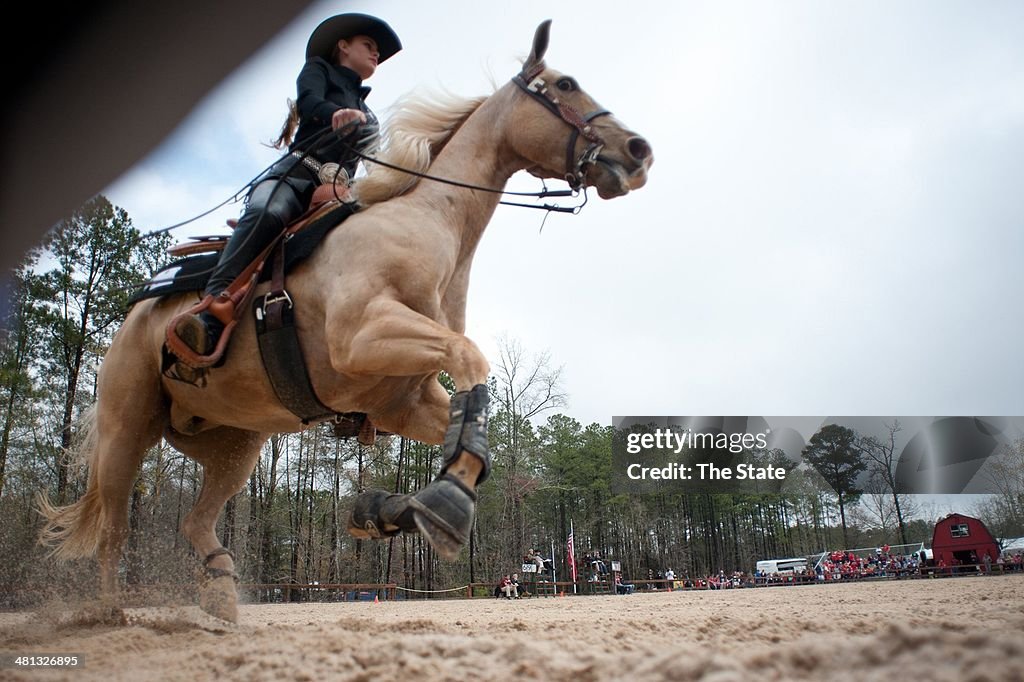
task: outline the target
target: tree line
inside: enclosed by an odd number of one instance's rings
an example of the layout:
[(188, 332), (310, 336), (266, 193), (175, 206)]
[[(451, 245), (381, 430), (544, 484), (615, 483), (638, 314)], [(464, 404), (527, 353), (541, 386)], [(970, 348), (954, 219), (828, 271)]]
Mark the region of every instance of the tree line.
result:
[[(823, 426), (802, 453), (817, 473), (796, 469), (784, 492), (754, 495), (662, 492), (645, 496), (613, 492), (613, 427), (582, 423), (561, 411), (567, 404), (559, 369), (549, 356), (532, 354), (506, 337), (492, 366), (489, 432), (495, 470), (480, 492), (477, 518), (469, 546), (456, 562), (442, 562), (418, 534), (377, 542), (359, 541), (346, 534), (348, 510), (359, 491), (373, 487), (404, 493), (416, 492), (435, 476), (443, 457), (440, 448), (395, 436), (368, 447), (335, 436), (329, 424), (270, 438), (246, 486), (228, 504), (217, 528), (223, 544), (235, 553), (244, 584), (394, 582), (408, 589), (429, 591), (494, 580), (517, 569), (530, 548), (552, 555), (560, 578), (568, 575), (564, 544), (572, 525), (578, 557), (591, 549), (620, 562), (627, 577), (637, 578), (672, 567), (677, 576), (752, 570), (757, 559), (806, 555), (831, 549), (929, 541), (933, 524), (920, 520), (915, 498), (897, 493), (894, 478), (898, 421), (890, 425), (889, 439), (865, 438), (842, 426)], [(62, 505), (76, 498), (84, 490), (84, 475), (68, 462), (78, 418), (95, 399), (96, 372), (135, 287), (166, 261), (167, 236), (143, 239), (125, 212), (99, 195), (57, 226), (9, 277), (5, 288), (6, 318), (0, 334), (0, 511), (7, 522), (0, 530), (0, 606), (27, 603), (59, 584), (89, 585), (92, 567), (55, 565), (35, 541), (42, 521), (34, 509), (34, 497), (40, 490)], [(179, 529), (202, 485), (202, 469), (163, 442), (149, 451), (130, 500), (130, 533), (123, 574), (129, 585), (191, 584), (196, 563)], [(997, 536), (1024, 535), (1024, 441), (995, 458), (1001, 491), (978, 510)]]

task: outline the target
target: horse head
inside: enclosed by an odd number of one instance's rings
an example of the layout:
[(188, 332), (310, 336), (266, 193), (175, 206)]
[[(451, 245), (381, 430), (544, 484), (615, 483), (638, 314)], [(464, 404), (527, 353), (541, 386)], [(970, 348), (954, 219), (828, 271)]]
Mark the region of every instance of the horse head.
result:
[(603, 108), (570, 76), (549, 68), (544, 60), (549, 40), (551, 20), (546, 20), (537, 28), (529, 57), (513, 80), (519, 91), (513, 104), (510, 144), (520, 156), (527, 160), (526, 170), (539, 178), (565, 178), (572, 187), (594, 186), (601, 198), (613, 198), (644, 186), (653, 158), (652, 149), (645, 139), (629, 129)]

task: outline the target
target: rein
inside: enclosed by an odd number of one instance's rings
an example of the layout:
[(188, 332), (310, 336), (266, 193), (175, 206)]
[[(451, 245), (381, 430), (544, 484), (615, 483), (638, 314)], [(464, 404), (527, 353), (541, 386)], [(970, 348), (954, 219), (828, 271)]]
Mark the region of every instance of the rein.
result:
[[(362, 160), (423, 179), (477, 191), (503, 195), (541, 198), (554, 197), (578, 196), (579, 187), (575, 187), (569, 190), (549, 190), (546, 186), (540, 192), (518, 192), (481, 186), (431, 175), (399, 166), (365, 154), (346, 144), (348, 151)], [(562, 207), (550, 204), (536, 205), (516, 202), (500, 201), (499, 204), (557, 212), (577, 214), (586, 202), (586, 195), (584, 187), (584, 203), (574, 207)]]

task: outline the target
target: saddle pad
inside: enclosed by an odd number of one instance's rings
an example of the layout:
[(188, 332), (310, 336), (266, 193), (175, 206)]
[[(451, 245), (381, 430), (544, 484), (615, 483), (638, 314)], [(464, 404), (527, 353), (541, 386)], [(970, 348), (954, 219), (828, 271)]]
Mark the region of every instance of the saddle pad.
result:
[[(194, 255), (177, 260), (162, 268), (145, 284), (140, 286), (129, 299), (128, 306), (146, 299), (204, 290), (207, 282), (220, 257), (220, 252)], [(352, 204), (342, 204), (317, 219), (288, 239), (285, 251), (285, 266), (286, 272), (311, 255), (325, 235), (355, 211)], [(260, 281), (269, 280), (271, 273), (271, 267), (264, 267)]]

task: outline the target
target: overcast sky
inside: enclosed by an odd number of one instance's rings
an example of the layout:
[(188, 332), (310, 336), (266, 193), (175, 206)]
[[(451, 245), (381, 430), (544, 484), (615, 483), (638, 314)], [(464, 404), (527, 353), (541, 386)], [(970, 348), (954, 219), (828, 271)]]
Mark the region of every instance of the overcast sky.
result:
[[(485, 94), (515, 74), (540, 20), (553, 18), (548, 64), (575, 76), (582, 86), (653, 145), (655, 160), (647, 187), (618, 200), (592, 199), (579, 216), (552, 215), (541, 232), (542, 212), (500, 207), (477, 253), (470, 292), (467, 332), (493, 359), (497, 335), (506, 334), (563, 366), (569, 414), (581, 421), (609, 424), (613, 415), (1024, 415), (1024, 364), (1021, 359), (1024, 234), (1024, 39), (1024, 3), (1006, 2), (597, 2), (580, 5), (533, 1), (427, 3), (400, 0), (314, 4), (202, 103), (161, 148), (105, 191), (145, 231), (180, 221), (225, 199), (278, 155), (260, 143), (277, 137), (312, 28), (336, 11), (368, 11), (389, 21), (406, 47), (377, 71), (368, 103), (380, 114), (400, 95), (421, 86), (467, 95)], [(241, 210), (235, 206), (183, 234), (208, 233)], [(516, 176), (513, 188), (535, 188), (535, 179)]]

